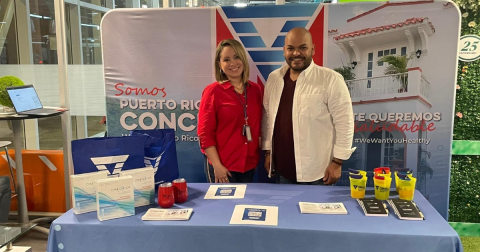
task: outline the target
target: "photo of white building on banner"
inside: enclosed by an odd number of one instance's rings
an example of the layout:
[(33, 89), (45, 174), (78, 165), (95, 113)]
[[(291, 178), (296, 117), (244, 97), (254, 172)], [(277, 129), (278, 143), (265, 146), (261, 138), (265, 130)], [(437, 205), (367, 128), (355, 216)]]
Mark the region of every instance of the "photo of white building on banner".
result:
[[(396, 3), (386, 3), (372, 9), (353, 9), (352, 12), (357, 14), (339, 26), (334, 28), (334, 22), (330, 23), (328, 32), (327, 67), (349, 69), (355, 78), (346, 81), (352, 100), (356, 126), (353, 146), (358, 147), (348, 162), (344, 165), (344, 169), (353, 168), (371, 171), (376, 167), (411, 168), (419, 180), (418, 187), (427, 197), (426, 184), (435, 172), (436, 160), (432, 152), (441, 152), (442, 148), (449, 148), (448, 145), (436, 143), (434, 137), (451, 124), (451, 118), (440, 118), (441, 111), (446, 109), (446, 104), (433, 95), (438, 88), (454, 87), (446, 80), (455, 81), (454, 71), (443, 72), (440, 80), (437, 74), (443, 68), (441, 59), (442, 55), (455, 53), (455, 48), (445, 46), (445, 29), (450, 29), (449, 25), (440, 22), (444, 12), (457, 12), (450, 4), (442, 4), (426, 1), (424, 2)], [(378, 61), (389, 54), (395, 56), (391, 64)], [(406, 66), (400, 67), (395, 64), (402, 59), (407, 60)], [(404, 131), (399, 130), (392, 124), (407, 125)], [(414, 129), (410, 129), (414, 119), (420, 117), (425, 121), (416, 121)], [(430, 130), (415, 130), (420, 125), (425, 129), (432, 123)], [(383, 123), (390, 114), (389, 121)], [(377, 117), (379, 122), (371, 121)], [(336, 14), (330, 11), (330, 17)], [(444, 77), (450, 73), (449, 79)], [(441, 29), (436, 28), (441, 24)]]

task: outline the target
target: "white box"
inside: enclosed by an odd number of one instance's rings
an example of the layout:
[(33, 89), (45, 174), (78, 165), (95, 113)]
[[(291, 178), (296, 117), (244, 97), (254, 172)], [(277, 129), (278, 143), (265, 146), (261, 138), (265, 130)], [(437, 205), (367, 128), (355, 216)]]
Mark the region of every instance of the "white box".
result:
[(120, 176), (133, 176), (134, 197), (135, 207), (143, 206), (148, 205), (155, 203), (154, 170), (151, 166), (146, 168), (141, 168), (128, 170), (120, 172)]
[(108, 178), (107, 177), (109, 173), (108, 171), (98, 171), (100, 172), (87, 173), (75, 175), (70, 175), (71, 181), (73, 210), (75, 214), (79, 214), (96, 211), (96, 180)]
[(100, 221), (130, 216), (135, 215), (133, 180), (132, 176), (125, 176), (122, 177), (102, 179), (97, 181), (97, 216)]

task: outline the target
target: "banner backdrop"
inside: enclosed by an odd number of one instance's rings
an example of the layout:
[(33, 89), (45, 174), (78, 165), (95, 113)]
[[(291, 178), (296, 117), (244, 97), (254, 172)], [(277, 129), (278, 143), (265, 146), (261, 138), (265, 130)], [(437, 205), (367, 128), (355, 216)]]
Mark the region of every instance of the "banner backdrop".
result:
[[(355, 116), (355, 134), (354, 145), (358, 148), (343, 167), (370, 171), (379, 166), (411, 168), (418, 179), (417, 187), (443, 216), (447, 218), (453, 115), (460, 17), (457, 7), (447, 2), (422, 1), (395, 3), (383, 2), (321, 5), (313, 4), (258, 6), (241, 8), (231, 7), (184, 9), (149, 9), (113, 10), (106, 14), (101, 24), (106, 91), (108, 135), (113, 136), (128, 135), (131, 129), (175, 128), (180, 176), (192, 182), (206, 182), (203, 170), (203, 157), (200, 151), (196, 131), (198, 107), (203, 89), (214, 81), (213, 61), (216, 45), (223, 39), (234, 38), (242, 42), (246, 49), (251, 69), (250, 80), (264, 84), (270, 72), (284, 64), (283, 49), (285, 34), (294, 27), (304, 27), (311, 32), (316, 49), (314, 60), (316, 64), (336, 69), (344, 76), (351, 94)], [(378, 62), (382, 57), (391, 55), (389, 62)], [(406, 67), (396, 63), (401, 60), (406, 61)]]

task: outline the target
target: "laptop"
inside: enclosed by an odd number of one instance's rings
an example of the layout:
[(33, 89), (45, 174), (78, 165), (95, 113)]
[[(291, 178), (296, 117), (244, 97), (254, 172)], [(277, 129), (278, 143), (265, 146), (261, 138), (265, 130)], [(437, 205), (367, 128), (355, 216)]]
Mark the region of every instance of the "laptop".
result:
[(18, 115), (50, 115), (62, 112), (57, 109), (43, 108), (39, 98), (33, 86), (34, 85), (26, 85), (22, 86), (8, 87), (6, 89), (11, 100)]

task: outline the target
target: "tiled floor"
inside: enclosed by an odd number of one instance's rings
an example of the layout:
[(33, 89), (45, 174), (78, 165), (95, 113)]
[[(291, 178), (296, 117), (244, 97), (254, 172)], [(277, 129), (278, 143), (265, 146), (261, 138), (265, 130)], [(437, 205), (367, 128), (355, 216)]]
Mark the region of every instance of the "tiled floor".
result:
[(31, 230), (19, 239), (15, 241), (13, 245), (16, 246), (23, 246), (32, 247), (32, 252), (45, 252), (47, 249), (47, 244), (48, 236), (45, 234), (38, 232), (34, 230)]

